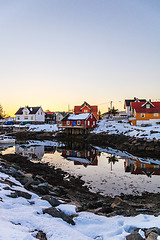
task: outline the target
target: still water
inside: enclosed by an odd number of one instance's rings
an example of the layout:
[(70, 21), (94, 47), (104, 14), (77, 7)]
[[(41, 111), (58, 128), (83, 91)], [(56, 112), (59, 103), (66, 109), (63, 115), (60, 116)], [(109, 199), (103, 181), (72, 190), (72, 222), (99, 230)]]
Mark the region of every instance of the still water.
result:
[(75, 144), (69, 143), (66, 146), (59, 143), (48, 141), (41, 142), (39, 141), (30, 141), (25, 144), (17, 144), (14, 146), (5, 146), (5, 149), (1, 146), (0, 150), (2, 154), (15, 153), (28, 157), (31, 161), (45, 163), (55, 166), (55, 168), (60, 168), (68, 173), (77, 177), (81, 176), (81, 179), (85, 181), (85, 185), (89, 187), (91, 191), (100, 193), (104, 195), (108, 195), (113, 196), (122, 194), (131, 194), (138, 195), (145, 191), (152, 192), (159, 192), (160, 188), (160, 162), (158, 161), (141, 159), (128, 155), (128, 156), (119, 151), (113, 150), (112, 149), (106, 150), (91, 146), (84, 146), (74, 143)]

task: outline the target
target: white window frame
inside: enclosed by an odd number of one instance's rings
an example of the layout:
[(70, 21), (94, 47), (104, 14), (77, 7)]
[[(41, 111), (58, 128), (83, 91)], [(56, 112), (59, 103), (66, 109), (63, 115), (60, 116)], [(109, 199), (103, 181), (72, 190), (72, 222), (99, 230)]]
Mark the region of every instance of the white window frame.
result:
[(145, 118), (145, 113), (141, 113), (141, 118)]
[(88, 127), (90, 125), (90, 121), (88, 121)]
[(66, 124), (69, 125), (70, 125), (70, 121), (67, 121)]
[(150, 104), (146, 104), (146, 108), (149, 109), (150, 108)]
[(81, 125), (81, 121), (79, 119), (77, 122), (77, 125)]
[(154, 117), (158, 117), (160, 115), (158, 113), (154, 113)]

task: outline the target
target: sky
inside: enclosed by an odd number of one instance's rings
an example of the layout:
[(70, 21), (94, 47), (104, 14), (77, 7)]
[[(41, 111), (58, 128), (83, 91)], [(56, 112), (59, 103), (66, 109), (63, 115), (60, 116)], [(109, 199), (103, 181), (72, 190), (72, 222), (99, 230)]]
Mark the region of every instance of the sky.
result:
[(58, 0), (0, 0), (0, 87), (1, 91), (0, 98), (0, 103), (7, 114), (12, 115), (17, 111), (19, 107), (30, 106), (41, 106), (44, 110), (49, 109), (53, 111), (73, 109), (74, 105), (81, 105), (85, 100), (91, 105), (98, 105), (99, 109), (103, 112), (107, 111), (111, 101), (113, 101), (113, 105), (120, 110), (123, 110), (124, 99), (135, 97), (156, 100), (160, 99), (159, 89), (160, 85), (160, 0), (154, 0)]

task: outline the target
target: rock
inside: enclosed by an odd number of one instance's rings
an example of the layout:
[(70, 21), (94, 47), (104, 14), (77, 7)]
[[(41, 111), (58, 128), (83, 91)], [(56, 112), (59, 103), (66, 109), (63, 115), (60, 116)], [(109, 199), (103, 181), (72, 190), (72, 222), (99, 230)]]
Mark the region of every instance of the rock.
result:
[(93, 239), (96, 240), (103, 240), (103, 236), (97, 236)]
[(6, 196), (14, 198), (21, 197), (28, 199), (31, 199), (32, 195), (26, 192), (21, 191), (17, 191), (16, 189), (16, 191), (12, 193), (9, 195)]
[(115, 201), (111, 204), (111, 208), (114, 208), (120, 205), (122, 201), (123, 200), (119, 197), (117, 197), (113, 200)]
[(44, 215), (46, 213), (52, 216), (53, 217), (60, 218), (64, 220), (65, 221), (70, 224), (75, 225), (75, 223), (72, 219), (72, 218), (68, 216), (59, 209), (56, 209), (55, 207), (52, 207), (45, 209), (43, 212)]
[(43, 231), (38, 231), (37, 235), (36, 236), (37, 239), (42, 240), (47, 240), (46, 235)]
[(159, 235), (157, 233), (153, 232), (151, 232), (148, 236), (146, 240), (157, 240), (157, 239)]
[(47, 182), (43, 183), (42, 183), (37, 186), (37, 190), (40, 194), (44, 195), (47, 195), (49, 193), (49, 189), (48, 184)]
[(160, 235), (160, 228), (154, 227), (153, 228), (145, 229), (144, 231), (147, 238), (148, 236), (151, 232), (157, 233), (156, 234)]
[(113, 208), (109, 206), (104, 206), (103, 204), (102, 209), (103, 214), (104, 213), (108, 213), (106, 214), (113, 212)]
[(57, 200), (57, 199), (52, 196), (48, 195), (46, 195), (42, 197), (42, 199), (47, 201), (54, 207), (55, 207), (61, 204), (61, 202)]
[(126, 236), (126, 240), (143, 240), (143, 239), (139, 233), (135, 231), (136, 232), (131, 233), (130, 235)]

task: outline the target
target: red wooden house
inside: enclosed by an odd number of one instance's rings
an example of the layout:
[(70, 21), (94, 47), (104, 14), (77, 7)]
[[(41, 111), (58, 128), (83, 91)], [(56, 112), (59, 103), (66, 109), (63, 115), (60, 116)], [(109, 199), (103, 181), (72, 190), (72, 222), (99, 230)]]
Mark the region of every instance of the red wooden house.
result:
[(67, 130), (67, 133), (74, 134), (87, 133), (89, 129), (96, 127), (96, 122), (97, 120), (93, 113), (82, 113), (80, 114), (69, 114), (65, 117), (62, 120), (62, 125), (59, 127), (64, 128)]
[(86, 113), (93, 113), (97, 120), (98, 109), (98, 106), (94, 105), (95, 106), (91, 106), (86, 102), (85, 102), (80, 106), (75, 106), (74, 108), (74, 112), (75, 114)]

